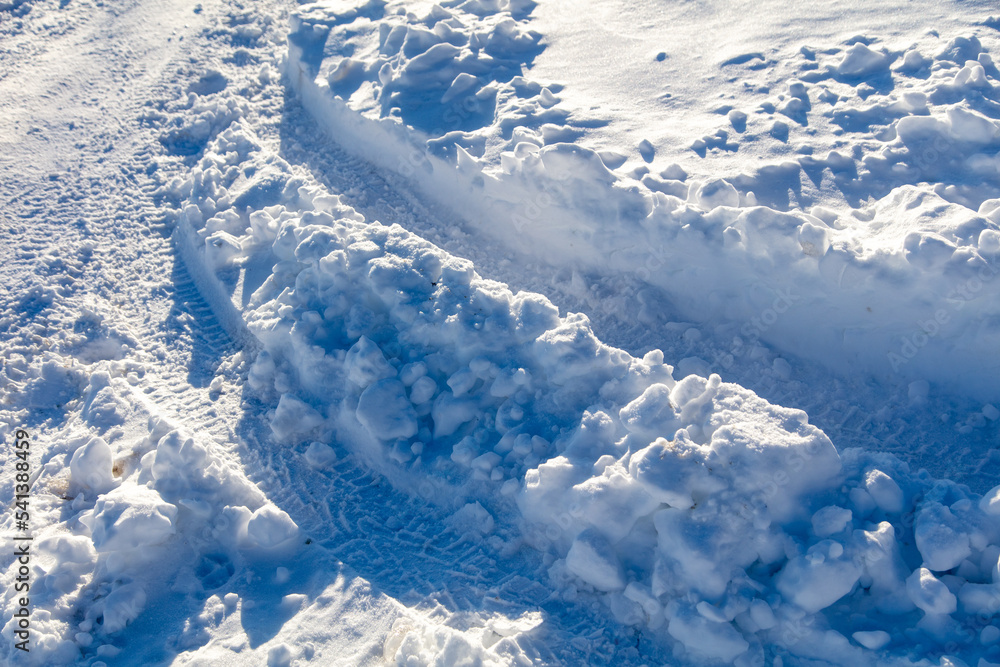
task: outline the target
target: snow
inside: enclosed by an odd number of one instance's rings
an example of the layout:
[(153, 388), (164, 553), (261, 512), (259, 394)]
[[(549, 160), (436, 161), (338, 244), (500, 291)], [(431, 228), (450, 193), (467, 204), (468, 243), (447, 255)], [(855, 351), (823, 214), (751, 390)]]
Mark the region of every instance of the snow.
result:
[[(780, 665), (991, 664), (1000, 660), (1000, 476), (996, 474), (998, 309), (993, 282), (1000, 257), (1000, 87), (998, 21), (982, 3), (784, 6), (730, 2), (657, 8), (617, 2), (346, 0), (142, 4), (33, 0), (1, 6), (0, 144), (7, 254), (0, 297), (0, 428), (10, 443), (31, 433), (31, 567), (11, 555), (0, 567), (1, 655), (10, 664), (695, 664)], [(0, 495), (14, 509), (25, 466), (12, 445), (0, 468)], [(14, 584), (30, 572), (31, 653), (18, 650), (22, 603)], [(0, 521), (10, 537), (28, 531), (11, 510)]]
[(945, 614), (953, 613), (956, 609), (957, 603), (955, 595), (938, 579), (926, 568), (920, 568), (912, 573), (907, 579), (906, 586), (908, 594), (913, 603), (928, 615)]
[[(310, 109), (333, 134), (360, 134), (380, 147), (378, 164), (414, 180), (430, 195), (479, 218), (483, 231), (514, 248), (545, 247), (545, 262), (560, 252), (564, 260), (605, 272), (639, 272), (640, 277), (665, 290), (683, 314), (705, 313), (704, 295), (712, 295), (708, 308), (721, 315), (756, 323), (760, 338), (835, 368), (862, 364), (875, 375), (927, 376), (954, 389), (992, 398), (994, 392), (988, 351), (970, 339), (949, 350), (949, 358), (963, 365), (960, 384), (936, 364), (932, 349), (995, 315), (977, 294), (996, 272), (990, 258), (991, 222), (975, 215), (986, 187), (997, 180), (988, 149), (997, 139), (996, 111), (987, 101), (994, 93), (979, 62), (953, 73), (962, 56), (978, 57), (982, 43), (958, 37), (937, 55), (932, 77), (919, 78), (889, 71), (890, 56), (856, 41), (836, 65), (807, 58), (780, 113), (807, 128), (810, 112), (847, 131), (872, 133), (885, 147), (862, 158), (860, 173), (849, 156), (811, 147), (797, 159), (726, 178), (684, 179), (656, 178), (647, 167), (610, 171), (592, 149), (566, 141), (581, 134), (572, 124), (574, 110), (558, 104), (544, 110), (553, 121), (536, 128), (535, 114), (546, 86), (521, 76), (498, 90), (495, 80), (471, 96), (478, 113), (480, 98), (493, 100), (492, 126), (476, 114), (458, 115), (449, 122), (424, 116), (454, 112), (454, 104), (426, 99), (435, 85), (421, 79), (425, 93), (415, 97), (396, 90), (396, 73), (447, 49), (449, 65), (434, 74), (473, 86), (457, 72), (498, 57), (496, 49), (479, 50), (479, 31), (455, 32), (455, 25), (482, 25), (484, 31), (520, 24), (502, 10), (489, 20), (468, 17), (463, 10), (407, 14), (407, 35), (423, 34), (413, 24), (432, 25), (456, 44), (408, 37), (402, 52), (390, 37), (377, 47), (374, 34), (404, 34), (392, 9), (380, 19), (340, 13), (317, 4), (304, 7), (293, 20), (290, 41), (292, 81)], [(761, 179), (770, 177), (799, 191), (801, 175), (815, 179), (828, 167), (848, 202), (858, 187), (880, 194), (853, 218), (822, 219), (801, 201), (785, 215), (787, 192), (769, 196)], [(351, 44), (353, 63), (367, 57), (370, 82), (347, 95), (327, 85), (323, 74), (337, 59), (315, 59), (311, 40)], [(721, 255), (728, 269), (699, 276), (699, 289), (654, 268), (678, 259)], [(839, 105), (841, 87), (851, 95), (882, 73), (892, 79), (892, 89), (876, 98), (861, 91), (863, 107)], [(602, 221), (617, 219), (630, 209), (627, 235)], [(658, 255), (651, 259), (635, 255), (635, 236)], [(524, 49), (512, 48), (503, 55), (532, 63)], [(952, 307), (927, 310), (928, 294)], [(762, 285), (758, 295), (732, 289), (734, 285)], [(524, 98), (516, 111), (506, 111), (503, 100)], [(958, 173), (968, 174), (971, 185), (950, 184)], [(644, 139), (643, 161), (652, 162), (651, 143)], [(932, 189), (919, 183), (929, 177), (941, 182)], [(978, 237), (985, 233), (986, 249), (977, 251)], [(845, 332), (816, 344), (828, 331)], [(919, 217), (902, 225), (906, 210)], [(935, 165), (954, 164), (946, 176)], [(770, 262), (755, 259), (766, 251)]]

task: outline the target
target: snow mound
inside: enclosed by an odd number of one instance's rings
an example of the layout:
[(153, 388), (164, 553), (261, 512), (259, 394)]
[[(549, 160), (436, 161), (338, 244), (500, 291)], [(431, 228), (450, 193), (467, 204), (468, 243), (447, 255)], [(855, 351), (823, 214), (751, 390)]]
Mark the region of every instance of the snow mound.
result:
[[(777, 651), (799, 658), (863, 665), (878, 650), (900, 657), (913, 655), (913, 641), (958, 647), (951, 651), (976, 656), (980, 645), (959, 629), (991, 606), (1000, 536), (1000, 521), (991, 511), (994, 491), (981, 502), (964, 487), (913, 473), (891, 456), (837, 450), (803, 412), (772, 405), (745, 388), (695, 374), (677, 380), (658, 350), (639, 359), (599, 342), (583, 315), (561, 315), (547, 299), (480, 278), (471, 266), (395, 225), (365, 222), (346, 205), (276, 164), (281, 193), (271, 205), (256, 209), (230, 203), (242, 176), (226, 166), (243, 158), (226, 148), (256, 141), (236, 123), (218, 136), (178, 195), (189, 202), (175, 233), (196, 243), (224, 227), (242, 249), (227, 268), (214, 268), (214, 288), (227, 291), (261, 347), (249, 375), (253, 388), (278, 406), (271, 423), (296, 423), (296, 429), (274, 428), (276, 436), (315, 459), (318, 443), (338, 441), (401, 488), (459, 510), (455, 520), (462, 530), (487, 534), (496, 520), (520, 527), (523, 543), (546, 554), (550, 584), (567, 600), (598, 599), (618, 623), (643, 629), (691, 659), (758, 662)], [(428, 661), (451, 644), (442, 631), (400, 629), (386, 645), (387, 659)], [(198, 184), (212, 181), (212, 199)], [(195, 250), (208, 266), (210, 250)]]

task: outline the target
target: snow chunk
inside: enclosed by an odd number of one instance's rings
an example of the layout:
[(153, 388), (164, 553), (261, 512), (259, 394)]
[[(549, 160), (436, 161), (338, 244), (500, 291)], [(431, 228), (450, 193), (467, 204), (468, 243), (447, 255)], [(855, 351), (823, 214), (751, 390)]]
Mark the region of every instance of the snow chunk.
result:
[(462, 533), (470, 532), (482, 536), (492, 533), (496, 524), (492, 515), (477, 501), (465, 505), (452, 515), (449, 521), (456, 530)]
[(132, 552), (163, 543), (175, 533), (176, 506), (164, 501), (158, 492), (143, 486), (122, 486), (100, 497), (97, 501), (90, 517), (80, 519), (91, 526), (94, 546), (101, 553), (120, 551)]
[(436, 382), (431, 378), (427, 376), (422, 376), (414, 381), (410, 389), (410, 400), (415, 405), (421, 405), (426, 403), (432, 399), (438, 390)]
[(906, 590), (912, 602), (923, 611), (929, 615), (940, 614), (951, 614), (957, 610), (957, 600), (954, 594), (927, 568), (921, 567), (914, 571), (908, 578), (906, 582)]
[(334, 462), (337, 458), (333, 448), (324, 443), (318, 442), (311, 442), (304, 454), (304, 456), (309, 464), (316, 468), (322, 468), (327, 466)]
[(851, 510), (835, 506), (826, 506), (817, 511), (812, 518), (813, 533), (818, 537), (824, 538), (842, 532), (852, 520), (853, 515)]
[(287, 442), (304, 435), (308, 434), (323, 423), (324, 419), (316, 410), (298, 398), (287, 393), (282, 395), (275, 410), (275, 414), (271, 421), (271, 430), (279, 441)]
[(234, 260), (242, 255), (242, 248), (239, 240), (232, 235), (219, 229), (205, 239), (205, 256), (210, 265), (217, 270), (225, 268), (232, 264)]
[(670, 399), (671, 389), (664, 384), (657, 383), (650, 386), (639, 396), (620, 410), (619, 417), (624, 425), (630, 432), (650, 438), (661, 436), (673, 438), (674, 433), (681, 425), (678, 412)]
[(853, 535), (856, 552), (855, 558), (863, 565), (865, 580), (870, 580), (869, 591), (875, 602), (875, 608), (883, 613), (894, 615), (912, 611), (913, 606), (905, 590), (905, 579), (910, 570), (902, 558), (894, 527), (888, 521), (883, 521), (873, 530), (856, 530)]
[(838, 73), (842, 76), (853, 78), (864, 77), (887, 70), (891, 59), (885, 54), (874, 51), (865, 45), (859, 42), (848, 48), (843, 58), (837, 67)]
[(620, 561), (608, 541), (596, 529), (587, 529), (576, 537), (566, 556), (566, 564), (568, 571), (600, 591), (613, 591), (624, 590), (626, 583), (625, 576)]
[(948, 60), (959, 64), (963, 64), (971, 60), (977, 60), (978, 55), (984, 51), (982, 45), (978, 37), (971, 36), (958, 36), (949, 41), (947, 45), (943, 48), (935, 55), (935, 59), (940, 60)]
[(435, 399), (432, 409), (432, 416), (434, 423), (434, 438), (451, 435), (463, 424), (475, 418), (479, 411), (475, 402), (465, 399), (456, 398), (450, 391), (445, 391)]
[(686, 433), (672, 442), (661, 438), (632, 456), (629, 465), (630, 474), (635, 478), (646, 492), (656, 500), (677, 508), (689, 508), (694, 504), (693, 495), (698, 490), (717, 490), (723, 486), (723, 482), (717, 479), (713, 480), (705, 467), (699, 448), (687, 438)]
[(267, 667), (291, 667), (293, 656), (292, 650), (286, 643), (279, 643), (269, 648), (267, 655)]
[(872, 469), (865, 477), (865, 488), (880, 509), (887, 513), (896, 514), (902, 512), (904, 500), (903, 493), (894, 480), (880, 470)]
[(849, 593), (860, 578), (861, 568), (846, 554), (842, 544), (829, 540), (823, 540), (809, 549), (805, 555), (796, 557), (788, 562), (777, 577), (776, 586), (783, 596), (807, 612), (815, 613), (829, 606)]
[(72, 483), (82, 488), (90, 489), (98, 493), (104, 493), (114, 486), (115, 482), (112, 472), (113, 460), (113, 454), (109, 445), (101, 437), (93, 437), (86, 444), (75, 451), (70, 462), (70, 476)]
[(297, 537), (299, 531), (298, 527), (287, 513), (271, 504), (263, 506), (252, 513), (247, 526), (247, 539), (250, 545), (266, 549), (274, 549)]
[(380, 348), (374, 342), (362, 335), (357, 342), (348, 350), (345, 361), (349, 380), (363, 389), (375, 382), (382, 379), (392, 377), (396, 375), (395, 371), (385, 358)]
[(570, 513), (581, 517), (611, 541), (616, 542), (626, 537), (640, 518), (649, 514), (659, 507), (659, 501), (650, 496), (620, 465), (612, 464), (606, 467), (601, 474), (590, 478), (572, 488), (567, 499)]
[(753, 600), (750, 606), (750, 613), (751, 619), (757, 626), (763, 630), (767, 630), (773, 627), (777, 624), (777, 620), (771, 607), (767, 602), (758, 598)]
[(356, 413), (358, 420), (374, 438), (385, 441), (410, 438), (418, 432), (417, 416), (406, 394), (406, 387), (396, 378), (387, 378), (376, 382), (368, 387), (360, 396)]
[(734, 207), (739, 206), (739, 194), (735, 186), (723, 179), (714, 179), (699, 185), (692, 193), (693, 203), (705, 210), (711, 210), (721, 206)]
[(927, 569), (938, 572), (947, 571), (957, 566), (971, 554), (971, 550), (969, 536), (958, 528), (959, 522), (949, 508), (935, 502), (924, 506), (918, 514), (914, 530), (916, 545), (924, 561), (924, 565)]
[(984, 618), (988, 618), (996, 614), (1000, 608), (1000, 585), (992, 583), (987, 584), (971, 583), (967, 582), (958, 590), (957, 597), (965, 613), (979, 615)]
[(689, 606), (683, 606), (669, 621), (668, 632), (695, 654), (709, 658), (730, 663), (749, 648), (749, 644), (737, 630), (730, 623), (721, 623), (708, 619)]

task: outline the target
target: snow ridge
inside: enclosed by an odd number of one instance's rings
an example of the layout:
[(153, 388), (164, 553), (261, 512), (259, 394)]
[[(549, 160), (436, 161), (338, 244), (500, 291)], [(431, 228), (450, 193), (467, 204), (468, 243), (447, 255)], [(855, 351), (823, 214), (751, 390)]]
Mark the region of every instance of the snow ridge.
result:
[[(981, 400), (998, 400), (991, 351), (998, 341), (996, 304), (987, 288), (998, 274), (997, 171), (994, 154), (1000, 143), (998, 72), (978, 38), (958, 36), (943, 44), (932, 58), (913, 48), (902, 53), (855, 42), (846, 49), (805, 50), (785, 93), (762, 101), (758, 112), (774, 119), (769, 133), (747, 123), (748, 114), (732, 107), (731, 127), (693, 143), (694, 151), (729, 150), (731, 131), (763, 142), (788, 143), (789, 121), (804, 127), (817, 119), (858, 136), (859, 155), (809, 145), (800, 155), (726, 178), (692, 178), (675, 163), (654, 174), (650, 165), (622, 170), (626, 155), (588, 148), (580, 139), (588, 128), (608, 123), (559, 104), (560, 84), (531, 81), (526, 43), (539, 43), (526, 13), (515, 20), (504, 6), (471, 15), (466, 2), (411, 11), (405, 3), (369, 3), (363, 9), (314, 2), (295, 13), (290, 24), (288, 74), (293, 87), (322, 126), (348, 150), (407, 178), (431, 198), (455, 209), (475, 231), (545, 262), (578, 266), (604, 274), (634, 275), (664, 291), (681, 314), (694, 321), (738, 320), (754, 324), (743, 334), (837, 370), (862, 368), (878, 379), (926, 380)], [(825, 178), (854, 209), (842, 212), (800, 194), (810, 179), (821, 187)], [(474, 121), (454, 111), (462, 94), (478, 109), (488, 100), (491, 113)], [(508, 62), (521, 62), (506, 85), (489, 79), (509, 68)], [(513, 43), (493, 38), (501, 25), (514, 32)], [(722, 369), (734, 363), (724, 356), (711, 362)], [(399, 87), (419, 86), (421, 95), (406, 94)], [(656, 150), (638, 151), (652, 164)], [(789, 199), (789, 190), (800, 193), (797, 208)], [(435, 60), (433, 71), (421, 64), (429, 57)]]

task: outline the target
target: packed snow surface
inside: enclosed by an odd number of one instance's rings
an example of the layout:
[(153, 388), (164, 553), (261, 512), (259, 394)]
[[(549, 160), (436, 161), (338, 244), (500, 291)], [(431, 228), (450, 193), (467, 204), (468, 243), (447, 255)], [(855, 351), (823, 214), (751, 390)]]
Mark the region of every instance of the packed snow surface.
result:
[[(9, 664), (383, 664), (978, 665), (1000, 664), (1000, 476), (997, 472), (1000, 231), (1000, 22), (987, 3), (886, 3), (882, 6), (588, 2), (356, 0), (123, 4), (28, 1), (0, 4), (0, 104), (5, 243), (0, 421), (7, 449), (0, 471), (4, 535), (31, 535), (30, 606), (20, 601), (23, 559), (4, 560), (0, 652)], [(13, 443), (30, 439), (30, 529), (15, 512), (25, 469)], [(17, 647), (25, 638), (22, 608), (30, 608), (30, 652)]]

